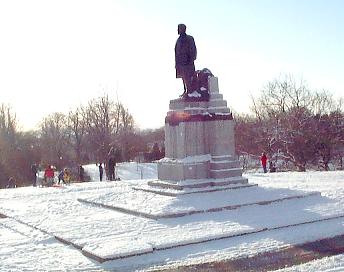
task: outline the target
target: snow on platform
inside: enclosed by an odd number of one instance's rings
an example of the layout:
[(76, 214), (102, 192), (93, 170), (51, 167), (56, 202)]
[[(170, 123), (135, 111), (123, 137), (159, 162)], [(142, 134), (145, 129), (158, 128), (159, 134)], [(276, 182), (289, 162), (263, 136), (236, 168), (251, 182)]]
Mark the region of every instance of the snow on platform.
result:
[[(52, 188), (23, 188), (0, 190), (0, 213), (9, 217), (0, 219), (0, 262), (9, 271), (17, 271), (30, 270), (29, 261), (39, 259), (37, 251), (43, 257), (41, 270), (55, 268), (57, 261), (61, 270), (67, 270), (73, 267), (83, 271), (89, 269), (93, 271), (115, 270), (124, 271), (132, 271), (138, 268), (147, 268), (162, 264), (175, 266), (200, 262), (230, 258), (236, 258), (282, 248), (292, 244), (302, 243), (344, 233), (344, 189), (342, 172), (330, 173), (301, 173), (251, 174), (247, 176), (251, 182), (259, 183), (259, 187), (200, 194), (184, 195), (177, 198), (133, 190), (148, 181), (133, 180), (128, 182), (123, 176), (121, 182), (96, 182), (80, 184), (72, 184), (63, 190)], [(255, 189), (261, 195), (269, 196), (296, 196), (301, 193), (307, 197), (257, 205), (244, 206), (233, 210), (195, 214), (184, 217), (159, 219), (155, 220), (124, 213), (98, 206), (81, 203), (76, 199), (101, 200), (111, 196), (113, 201), (122, 201), (136, 199), (140, 206), (151, 205), (151, 212), (178, 210), (175, 202), (178, 198), (184, 210), (193, 209), (197, 207), (218, 206), (220, 202), (231, 205), (237, 202), (244, 204), (252, 202)], [(15, 250), (26, 250), (20, 257), (12, 256), (11, 261), (6, 259), (8, 248), (12, 245)], [(102, 264), (88, 261), (81, 253), (100, 261), (116, 259)], [(12, 235), (11, 245), (3, 239), (2, 229), (6, 235)], [(69, 256), (68, 259), (54, 258), (49, 262), (51, 255)], [(56, 237), (75, 247), (67, 247), (52, 237)], [(23, 239), (25, 235), (16, 232), (23, 228), (30, 230), (23, 233), (31, 237)], [(47, 247), (47, 255), (39, 248), (41, 244)], [(186, 205), (186, 201), (194, 199), (193, 205)], [(320, 190), (321, 195), (311, 193)], [(214, 199), (207, 196), (214, 194)], [(54, 252), (58, 247), (61, 252)], [(16, 227), (9, 225), (11, 221)], [(160, 197), (161, 202), (155, 199)]]
[(43, 233), (40, 231), (20, 223), (13, 219), (8, 218), (6, 219), (0, 219), (0, 270), (5, 272), (8, 271), (12, 272), (29, 271), (101, 271), (98, 266), (93, 260), (86, 257), (80, 252), (71, 247), (66, 246), (58, 241), (51, 235)]
[(239, 176), (238, 177), (222, 178), (216, 179), (212, 178), (206, 179), (196, 179), (184, 180), (175, 182), (175, 181), (153, 180), (148, 182), (148, 185), (155, 187), (162, 188), (178, 190), (190, 189), (195, 188), (206, 188), (208, 187), (237, 185), (242, 186), (247, 184), (247, 178), (246, 178)]
[(192, 188), (172, 189), (167, 187), (153, 186), (149, 184), (143, 184), (138, 186), (134, 186), (133, 189), (135, 190), (139, 190), (152, 193), (168, 196), (175, 196), (173, 197), (190, 194), (206, 193), (219, 191), (223, 191), (239, 189), (243, 188), (250, 187), (258, 186), (258, 184), (252, 184), (246, 183), (248, 184), (233, 184), (220, 186), (216, 185), (215, 186), (213, 185), (205, 187), (199, 188)]
[[(282, 189), (276, 189), (262, 188), (255, 186), (247, 187), (240, 187), (232, 191), (215, 191), (203, 193), (202, 195), (180, 195), (176, 197), (157, 194), (148, 190), (139, 190), (135, 192), (131, 191), (126, 194), (118, 194), (118, 192), (110, 192), (93, 196), (88, 198), (77, 198), (80, 202), (97, 205), (106, 208), (148, 218), (155, 219), (179, 217), (194, 214), (208, 212), (217, 212), (223, 210), (231, 210), (247, 206), (258, 205), (266, 205), (276, 202), (312, 196), (321, 194), (318, 192), (304, 192), (296, 190)], [(206, 188), (201, 189), (206, 190)]]
[[(159, 250), (199, 243), (209, 241), (261, 232), (276, 229), (329, 220), (344, 216), (342, 213), (326, 213), (320, 214), (311, 211), (312, 207), (320, 203), (329, 204), (327, 200), (318, 195), (312, 195), (312, 197), (294, 200), (287, 203), (283, 202), (275, 203), (268, 205), (257, 205), (250, 207), (245, 207), (237, 210), (212, 213), (207, 215), (201, 214), (175, 219), (163, 219), (147, 221), (147, 225), (141, 229), (139, 234), (135, 234), (135, 240), (141, 244), (144, 240), (147, 244), (141, 249), (150, 252), (151, 250), (148, 245), (152, 246), (153, 250)], [(118, 257), (118, 253), (110, 254), (112, 244), (114, 248), (113, 251), (118, 251), (119, 247), (123, 242), (120, 235), (115, 235), (112, 240), (105, 243), (102, 241), (93, 241), (91, 250), (87, 245), (84, 249), (96, 256), (96, 258), (104, 261), (114, 259)], [(122, 238), (128, 241), (124, 244), (131, 242), (131, 239), (122, 234)], [(134, 252), (128, 252), (127, 255), (134, 255)], [(265, 215), (269, 215), (268, 219)], [(294, 211), (291, 214), (290, 210)]]
[[(255, 233), (273, 229), (331, 219), (342, 215), (339, 211), (321, 212), (314, 210), (318, 205), (331, 206), (331, 201), (319, 194), (309, 193), (304, 193), (287, 189), (275, 189), (255, 187), (241, 189), (229, 192), (204, 193), (201, 197), (186, 195), (177, 198), (159, 195), (133, 190), (124, 181), (113, 183), (117, 186), (108, 187), (109, 183), (105, 183), (103, 187), (93, 185), (82, 191), (69, 191), (68, 196), (60, 197), (63, 191), (49, 188), (51, 190), (56, 190), (56, 194), (48, 194), (47, 205), (38, 205), (39, 200), (35, 197), (28, 197), (26, 209), (10, 210), (17, 206), (10, 200), (2, 206), (7, 210), (1, 210), (2, 213), (43, 231), (82, 250), (86, 256), (90, 256), (99, 261), (104, 261), (146, 253), (150, 253), (154, 251), (242, 235)], [(154, 214), (199, 209), (214, 208), (224, 205), (243, 205), (235, 210), (228, 210), (204, 214), (195, 214), (186, 217), (154, 220), (135, 216), (92, 205), (87, 205), (75, 199), (82, 193), (88, 201), (93, 199), (121, 203), (125, 205), (137, 205), (146, 211)], [(248, 206), (251, 201), (269, 201), (283, 198), (298, 197), (295, 199)], [(21, 216), (22, 212), (34, 215), (24, 220)], [(66, 202), (73, 202), (73, 206), (65, 206)]]

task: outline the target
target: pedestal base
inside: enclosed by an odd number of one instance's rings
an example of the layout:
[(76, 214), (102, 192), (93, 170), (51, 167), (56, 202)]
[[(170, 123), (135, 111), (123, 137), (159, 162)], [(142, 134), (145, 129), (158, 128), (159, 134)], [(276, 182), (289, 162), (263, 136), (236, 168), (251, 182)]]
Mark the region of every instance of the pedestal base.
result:
[(234, 121), (226, 102), (223, 98), (218, 89), (217, 77), (208, 78), (209, 101), (197, 101), (181, 99), (177, 99), (170, 101), (169, 111), (165, 119), (165, 153), (166, 157), (158, 162), (158, 178), (172, 184), (181, 181), (198, 180), (200, 184), (202, 180), (209, 179), (225, 179), (229, 182), (237, 183), (238, 180), (242, 180), (243, 184), (248, 183), (246, 179), (242, 178), (242, 170), (235, 155), (234, 129), (235, 125)]
[[(188, 158), (180, 160), (176, 159), (172, 159), (164, 158), (158, 162), (158, 176), (159, 180), (164, 180), (175, 181), (175, 182), (183, 180), (198, 179), (206, 179), (210, 177), (210, 156), (206, 155), (202, 156), (189, 157), (194, 159), (193, 161), (189, 160), (188, 162)], [(205, 160), (197, 160), (197, 158), (200, 159), (200, 157), (204, 157)]]

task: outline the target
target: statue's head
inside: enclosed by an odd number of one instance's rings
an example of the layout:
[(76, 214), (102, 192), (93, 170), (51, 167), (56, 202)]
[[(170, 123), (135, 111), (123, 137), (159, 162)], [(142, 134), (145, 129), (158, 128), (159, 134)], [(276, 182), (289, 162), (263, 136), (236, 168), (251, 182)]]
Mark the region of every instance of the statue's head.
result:
[(178, 34), (185, 33), (186, 31), (186, 25), (184, 24), (179, 24), (178, 27)]

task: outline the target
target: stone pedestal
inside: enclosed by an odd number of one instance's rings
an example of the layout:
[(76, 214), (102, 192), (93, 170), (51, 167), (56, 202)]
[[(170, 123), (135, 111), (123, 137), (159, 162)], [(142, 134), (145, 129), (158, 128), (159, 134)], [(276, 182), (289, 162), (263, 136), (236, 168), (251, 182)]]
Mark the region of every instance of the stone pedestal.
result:
[(227, 106), (227, 103), (219, 92), (217, 77), (211, 77), (208, 79), (209, 101), (200, 101), (196, 99), (190, 99), (186, 100), (182, 98), (170, 101), (169, 110), (166, 117), (165, 124), (165, 158), (159, 161), (158, 166), (158, 176), (159, 180), (169, 181), (173, 183), (190, 180), (219, 179), (224, 179), (230, 181), (227, 183), (247, 183), (247, 179), (242, 178), (242, 172), (235, 155), (234, 132), (234, 123), (231, 112)]

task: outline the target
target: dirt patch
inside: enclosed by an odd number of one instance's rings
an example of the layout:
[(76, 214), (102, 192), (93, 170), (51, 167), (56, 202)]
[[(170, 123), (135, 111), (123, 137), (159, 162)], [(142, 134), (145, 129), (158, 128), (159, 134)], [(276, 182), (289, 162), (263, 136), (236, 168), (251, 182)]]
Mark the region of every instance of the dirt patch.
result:
[(3, 218), (7, 218), (7, 216), (1, 213), (0, 214), (0, 219)]
[(221, 272), (236, 271), (240, 272), (253, 271), (270, 271), (305, 263), (313, 260), (335, 255), (344, 253), (344, 235), (340, 235), (334, 237), (303, 244), (293, 246), (279, 251), (262, 253), (254, 256), (234, 260), (230, 260), (186, 266), (170, 269), (164, 269), (158, 271), (173, 272), (184, 272), (188, 271), (207, 272)]

